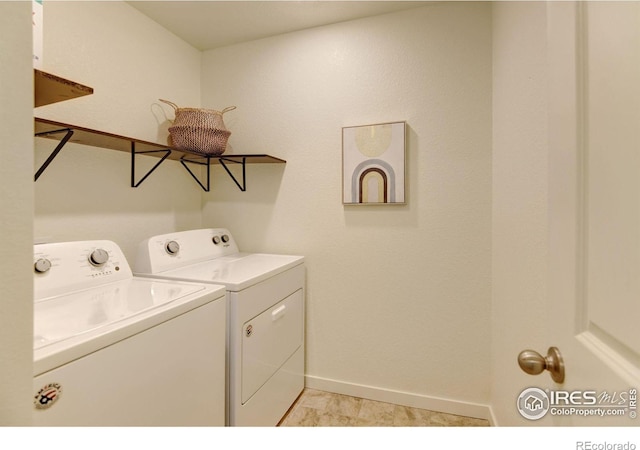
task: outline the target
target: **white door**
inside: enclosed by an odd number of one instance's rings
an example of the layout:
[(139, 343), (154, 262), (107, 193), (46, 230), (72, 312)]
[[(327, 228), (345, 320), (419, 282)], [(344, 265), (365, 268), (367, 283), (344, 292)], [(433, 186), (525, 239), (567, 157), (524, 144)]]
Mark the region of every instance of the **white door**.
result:
[[(545, 412), (540, 424), (570, 426), (639, 426), (637, 394), (640, 383), (640, 2), (548, 2), (549, 105), (549, 219), (549, 293), (550, 315), (548, 325), (550, 342), (560, 350), (565, 364), (565, 381), (560, 384), (552, 382), (550, 377), (540, 374), (536, 379), (549, 399), (542, 411), (531, 397), (532, 411)], [(545, 355), (548, 349), (534, 349)]]

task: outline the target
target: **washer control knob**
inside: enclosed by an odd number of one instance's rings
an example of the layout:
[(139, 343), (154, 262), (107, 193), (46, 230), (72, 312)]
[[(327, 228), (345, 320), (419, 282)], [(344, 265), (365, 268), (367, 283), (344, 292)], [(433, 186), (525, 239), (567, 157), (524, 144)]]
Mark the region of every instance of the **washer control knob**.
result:
[(228, 235), (224, 234), (221, 238), (224, 243), (230, 242), (229, 241), (230, 239)]
[(99, 248), (93, 251), (90, 255), (88, 259), (91, 264), (97, 267), (105, 264), (109, 260), (109, 255), (107, 251), (103, 249)]
[(215, 236), (212, 238), (212, 242), (216, 245), (217, 245), (221, 242), (220, 237), (216, 236)]
[(51, 263), (48, 259), (44, 258), (40, 258), (35, 262), (34, 267), (36, 273), (44, 273), (48, 271), (51, 267)]
[(171, 240), (173, 241), (169, 241), (165, 246), (165, 249), (168, 254), (173, 255), (177, 254), (178, 253), (180, 249), (180, 244), (179, 246), (178, 242)]

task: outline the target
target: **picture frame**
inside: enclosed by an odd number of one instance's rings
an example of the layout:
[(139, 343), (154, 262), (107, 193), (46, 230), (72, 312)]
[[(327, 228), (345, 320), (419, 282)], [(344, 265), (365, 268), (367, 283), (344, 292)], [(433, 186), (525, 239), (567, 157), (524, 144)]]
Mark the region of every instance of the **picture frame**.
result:
[(343, 205), (406, 205), (406, 121), (399, 121), (356, 126), (342, 127)]

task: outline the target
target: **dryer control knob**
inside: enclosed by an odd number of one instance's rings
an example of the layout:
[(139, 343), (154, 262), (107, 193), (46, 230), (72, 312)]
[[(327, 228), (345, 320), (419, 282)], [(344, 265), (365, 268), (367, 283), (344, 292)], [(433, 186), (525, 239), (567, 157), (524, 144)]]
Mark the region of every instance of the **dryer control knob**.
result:
[(222, 235), (222, 237), (221, 237), (223, 242), (225, 243), (229, 242), (230, 239), (228, 235), (224, 234), (226, 235)]
[(173, 255), (177, 254), (178, 253), (180, 249), (180, 245), (175, 241), (170, 241), (165, 245), (165, 249), (168, 254)]
[(105, 264), (109, 259), (109, 255), (107, 251), (103, 249), (99, 248), (93, 251), (90, 255), (88, 259), (91, 264), (95, 266), (101, 266)]
[(51, 263), (48, 259), (44, 258), (39, 258), (34, 264), (34, 266), (35, 272), (40, 273), (44, 273), (48, 271), (51, 267)]
[(217, 245), (221, 242), (220, 237), (216, 236), (215, 236), (212, 238), (212, 242), (216, 245)]

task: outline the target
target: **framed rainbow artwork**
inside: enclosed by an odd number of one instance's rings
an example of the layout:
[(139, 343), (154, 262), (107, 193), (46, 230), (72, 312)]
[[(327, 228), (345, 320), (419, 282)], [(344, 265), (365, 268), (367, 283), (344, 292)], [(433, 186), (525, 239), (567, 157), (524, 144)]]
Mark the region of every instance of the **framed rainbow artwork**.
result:
[(346, 127), (342, 128), (343, 167), (343, 205), (377, 205), (406, 204), (405, 174), (406, 168), (406, 151), (405, 146), (406, 122), (393, 122), (369, 125)]

